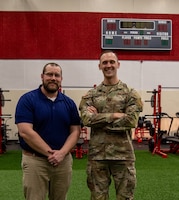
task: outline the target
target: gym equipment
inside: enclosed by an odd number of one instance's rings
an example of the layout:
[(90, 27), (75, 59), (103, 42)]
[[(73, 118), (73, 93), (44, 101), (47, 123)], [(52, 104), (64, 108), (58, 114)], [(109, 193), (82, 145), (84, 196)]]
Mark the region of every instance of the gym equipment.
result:
[(2, 154), (6, 152), (7, 135), (7, 125), (5, 119), (5, 118), (10, 119), (11, 117), (12, 116), (8, 114), (6, 115), (2, 115), (2, 108), (5, 104), (5, 101), (11, 101), (9, 100), (5, 100), (4, 97), (3, 92), (10, 92), (7, 90), (2, 90), (0, 87), (0, 154)]
[(150, 135), (153, 133), (151, 133), (153, 130), (153, 126), (150, 120), (146, 120), (146, 117), (144, 116), (141, 117), (140, 115), (138, 122), (138, 126), (135, 129), (135, 138), (136, 138), (138, 143), (140, 143), (144, 140), (149, 138), (145, 137), (146, 134)]
[(153, 153), (151, 154), (156, 154), (160, 155), (164, 158), (167, 158), (167, 154), (166, 154), (162, 151), (161, 150), (161, 140), (163, 133), (163, 131), (161, 131), (161, 116), (162, 118), (161, 111), (161, 103), (160, 105), (161, 99), (161, 89), (162, 88), (158, 87), (158, 90), (153, 90), (152, 93), (153, 93), (152, 97), (152, 101), (153, 101), (151, 105), (152, 105), (153, 109), (153, 115), (148, 115), (145, 117), (152, 118), (153, 120), (153, 126), (154, 130), (152, 134), (151, 135), (152, 138), (149, 141), (149, 150)]
[[(170, 137), (170, 132), (173, 121), (173, 117), (168, 116), (168, 117), (172, 119), (171, 120), (170, 124), (169, 129), (166, 135), (164, 135), (164, 137), (162, 139), (163, 143), (166, 142), (164, 143), (169, 143), (170, 148), (168, 149), (170, 150), (166, 150), (164, 151), (170, 153), (174, 153), (174, 154), (178, 152), (179, 150), (179, 126), (177, 132), (173, 134), (175, 135), (171, 136)], [(179, 117), (177, 113), (176, 114), (177, 119)]]
[[(144, 138), (144, 134), (147, 133), (151, 136), (153, 137), (155, 133), (156, 129), (156, 122), (157, 122), (155, 117), (156, 115), (156, 104), (157, 106), (156, 100), (156, 96), (157, 92), (155, 89), (152, 91), (147, 91), (147, 93), (153, 93), (153, 95), (152, 95), (150, 100), (146, 100), (145, 102), (149, 102), (151, 103), (151, 107), (153, 107), (153, 114), (151, 115), (146, 115), (142, 117), (139, 117), (138, 124), (137, 128), (135, 128), (135, 136), (137, 139), (138, 143), (140, 143), (142, 142)], [(151, 119), (152, 116), (153, 121), (153, 125), (151, 120), (145, 120), (147, 119)], [(149, 144), (151, 142), (150, 138), (149, 140)], [(151, 152), (151, 148), (150, 146), (150, 150)], [(152, 146), (154, 146), (153, 144)]]
[[(162, 88), (169, 89), (179, 89), (178, 87), (161, 87), (161, 85), (158, 85), (158, 90), (155, 90), (151, 93), (153, 93), (152, 99), (153, 101), (151, 105), (153, 105), (153, 115), (144, 116), (153, 118), (153, 121), (154, 129), (151, 135), (152, 138), (149, 141), (149, 150), (153, 153), (151, 154), (156, 154), (160, 155), (164, 158), (167, 158), (167, 154), (165, 153), (176, 153), (179, 149), (179, 139), (178, 135), (172, 136), (169, 135), (173, 121), (173, 117), (170, 116), (166, 113), (162, 113), (161, 102), (161, 90)], [(170, 125), (168, 131), (168, 132), (165, 130), (161, 130), (161, 119), (166, 117), (170, 119)], [(161, 149), (161, 145), (163, 141), (168, 141), (170, 145), (170, 149), (168, 150)]]
[(81, 159), (83, 156), (83, 154), (87, 154), (88, 150), (88, 141), (87, 136), (88, 132), (87, 131), (87, 127), (82, 127), (81, 130), (80, 138), (78, 140), (76, 145), (72, 151), (70, 152), (75, 153), (76, 158)]

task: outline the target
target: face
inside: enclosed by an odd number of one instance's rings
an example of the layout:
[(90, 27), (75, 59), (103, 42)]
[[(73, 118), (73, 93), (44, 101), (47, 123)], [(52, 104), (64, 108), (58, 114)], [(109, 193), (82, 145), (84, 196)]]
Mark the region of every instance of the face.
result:
[(59, 66), (55, 66), (47, 65), (44, 73), (42, 74), (41, 75), (42, 83), (45, 90), (49, 93), (54, 93), (58, 91), (61, 86), (62, 78), (62, 72), (60, 67)]
[(105, 53), (101, 56), (99, 65), (99, 69), (102, 70), (103, 73), (105, 78), (109, 79), (114, 78), (117, 76), (117, 69), (119, 68), (120, 64), (117, 57), (116, 56), (113, 52), (107, 52), (109, 53)]

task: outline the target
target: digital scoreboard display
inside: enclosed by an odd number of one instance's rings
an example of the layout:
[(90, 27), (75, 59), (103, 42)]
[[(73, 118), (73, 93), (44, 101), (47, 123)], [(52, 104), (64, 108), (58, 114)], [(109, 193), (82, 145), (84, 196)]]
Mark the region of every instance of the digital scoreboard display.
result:
[(172, 22), (171, 20), (159, 19), (125, 19), (107, 18), (103, 18), (101, 22), (102, 29), (101, 38), (101, 48), (104, 49), (123, 49), (144, 50), (171, 50), (172, 48)]

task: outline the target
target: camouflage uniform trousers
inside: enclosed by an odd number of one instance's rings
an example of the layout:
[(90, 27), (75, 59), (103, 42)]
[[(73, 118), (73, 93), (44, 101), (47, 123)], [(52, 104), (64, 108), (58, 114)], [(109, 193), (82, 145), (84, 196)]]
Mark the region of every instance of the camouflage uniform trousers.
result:
[(111, 177), (113, 177), (116, 193), (116, 200), (133, 200), (134, 198), (134, 191), (136, 184), (136, 172), (135, 165), (134, 161), (126, 161), (106, 160), (90, 160), (89, 162), (88, 160), (87, 171), (87, 185), (91, 192), (91, 200), (109, 200), (109, 187), (111, 183)]

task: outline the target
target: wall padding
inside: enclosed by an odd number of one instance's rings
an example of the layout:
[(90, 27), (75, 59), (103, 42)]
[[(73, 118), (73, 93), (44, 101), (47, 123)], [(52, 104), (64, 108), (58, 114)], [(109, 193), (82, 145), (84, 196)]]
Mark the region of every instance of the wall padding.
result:
[(153, 19), (171, 19), (173, 23), (173, 49), (170, 51), (133, 51), (117, 50), (121, 60), (175, 60), (175, 61), (179, 60), (179, 44), (178, 40), (179, 30), (179, 15), (175, 14), (149, 14), (115, 13), (102, 13), (80, 12), (6, 12), (2, 11), (0, 14), (0, 59), (98, 59), (101, 49), (101, 18), (130, 18)]

